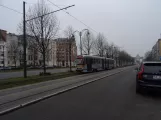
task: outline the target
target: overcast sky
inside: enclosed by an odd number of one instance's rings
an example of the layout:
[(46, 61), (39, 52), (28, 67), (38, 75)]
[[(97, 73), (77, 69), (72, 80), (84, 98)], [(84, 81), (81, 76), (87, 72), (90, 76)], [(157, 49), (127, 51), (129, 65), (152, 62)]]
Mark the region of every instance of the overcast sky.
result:
[[(61, 7), (63, 7), (74, 4), (77, 6), (68, 9), (68, 12), (95, 30), (95, 31), (103, 33), (107, 38), (109, 43), (113, 42), (115, 44), (125, 50), (133, 56), (136, 56), (136, 54), (143, 56), (146, 51), (151, 49), (156, 42), (159, 37), (160, 39), (161, 27), (161, 0), (50, 0)], [(22, 15), (15, 12), (9, 10), (0, 6), (0, 29), (4, 29), (8, 31), (8, 32), (17, 33), (17, 24), (22, 20)], [(80, 30), (86, 28), (85, 26), (68, 15), (62, 11), (56, 14), (60, 22), (60, 36), (63, 29), (65, 29), (68, 25), (72, 25), (75, 30)], [(16, 10), (22, 12), (22, 4), (23, 0), (0, 0), (0, 4), (7, 6)], [(36, 0), (26, 0), (27, 3), (26, 8), (27, 9), (38, 1)], [(52, 5), (46, 0), (45, 0), (51, 9), (56, 10), (57, 8)], [(94, 31), (92, 32), (96, 35)]]

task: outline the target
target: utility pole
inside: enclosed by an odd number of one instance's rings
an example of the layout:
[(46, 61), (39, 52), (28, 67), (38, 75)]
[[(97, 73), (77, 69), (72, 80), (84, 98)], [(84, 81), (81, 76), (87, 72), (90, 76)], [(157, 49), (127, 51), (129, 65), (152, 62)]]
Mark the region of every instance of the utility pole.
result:
[(45, 56), (46, 52), (44, 46), (45, 48), (44, 43), (44, 37), (43, 32), (44, 34), (43, 27), (43, 14), (41, 17), (41, 37), (43, 44), (42, 42), (43, 47), (42, 45), (43, 49), (43, 60), (44, 72), (45, 75), (46, 71), (46, 66), (45, 62), (46, 62)]
[(72, 71), (71, 66), (71, 45), (72, 39), (71, 41), (72, 37), (70, 37), (69, 40), (69, 55), (70, 67), (70, 73)]
[(4, 44), (3, 46), (3, 68), (5, 71), (5, 56), (4, 53), (5, 55), (4, 50)]
[(82, 32), (79, 33), (80, 37), (80, 46), (81, 56), (82, 54), (82, 39), (81, 41)]
[(25, 8), (25, 3), (23, 0), (23, 41), (24, 49), (24, 53), (22, 54), (24, 54), (23, 58), (24, 62), (24, 78), (27, 78), (27, 70), (26, 66), (27, 68), (26, 63), (26, 20), (25, 15), (26, 17)]

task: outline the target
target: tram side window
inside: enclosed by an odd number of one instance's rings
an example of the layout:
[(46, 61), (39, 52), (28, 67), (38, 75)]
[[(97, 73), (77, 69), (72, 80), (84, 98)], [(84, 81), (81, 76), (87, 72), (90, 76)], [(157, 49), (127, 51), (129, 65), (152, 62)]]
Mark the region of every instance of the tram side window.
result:
[(85, 64), (88, 62), (85, 61), (87, 61), (85, 57), (83, 60), (84, 65)]
[(89, 64), (89, 61), (87, 57), (86, 60), (86, 64)]
[(89, 60), (92, 58), (86, 58), (86, 64), (90, 64), (91, 61)]
[(93, 58), (89, 58), (91, 59), (91, 64), (93, 64), (94, 60)]

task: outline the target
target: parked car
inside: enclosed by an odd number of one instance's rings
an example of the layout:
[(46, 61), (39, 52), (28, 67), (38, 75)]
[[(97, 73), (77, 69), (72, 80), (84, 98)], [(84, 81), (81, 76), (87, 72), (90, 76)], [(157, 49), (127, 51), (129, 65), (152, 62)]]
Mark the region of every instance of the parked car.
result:
[(11, 70), (11, 67), (0, 67), (0, 70)]
[(151, 89), (157, 88), (161, 88), (161, 62), (143, 62), (139, 67), (137, 71), (136, 80), (136, 92), (139, 93), (141, 92), (143, 88), (153, 88)]

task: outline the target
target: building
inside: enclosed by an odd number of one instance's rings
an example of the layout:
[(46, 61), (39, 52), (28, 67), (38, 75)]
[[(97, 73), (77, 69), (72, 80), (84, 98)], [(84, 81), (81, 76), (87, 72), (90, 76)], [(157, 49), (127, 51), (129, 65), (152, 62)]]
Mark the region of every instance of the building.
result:
[(19, 51), (18, 36), (17, 35), (12, 33), (8, 33), (7, 36), (6, 44), (7, 50), (6, 48), (7, 54), (6, 58), (7, 64), (7, 66), (12, 66), (17, 67), (15, 66), (20, 66), (20, 55)]
[[(23, 35), (18, 35), (11, 33), (6, 33), (8, 32), (4, 30), (0, 30), (0, 67), (7, 66), (15, 66), (13, 67), (23, 66)], [(77, 54), (77, 49), (75, 39), (74, 39), (69, 42), (68, 38), (60, 38), (51, 40), (50, 41), (47, 52), (46, 53), (46, 60), (45, 62), (46, 66), (61, 66), (66, 67), (70, 65), (70, 57), (69, 50), (70, 42), (71, 44), (71, 60), (72, 66), (75, 66), (75, 61)], [(33, 36), (26, 35), (27, 40), (26, 57), (27, 65), (30, 66), (43, 66), (43, 58), (39, 47)]]
[[(34, 38), (35, 39), (33, 36), (31, 36), (27, 35), (26, 38), (27, 43), (26, 50), (26, 55), (27, 65), (30, 66), (38, 66), (40, 61), (39, 62), (40, 55), (39, 51), (38, 46), (35, 42)], [(19, 43), (19, 52), (21, 53), (20, 58), (20, 65), (23, 65), (23, 35), (19, 35), (18, 37)]]
[(6, 43), (7, 31), (3, 30), (0, 29), (0, 67), (7, 66), (7, 50)]
[(69, 51), (70, 43), (71, 41), (71, 62), (72, 66), (75, 66), (75, 61), (77, 54), (77, 49), (75, 39), (74, 39), (70, 41), (69, 40), (68, 38), (59, 38), (55, 40), (56, 42), (56, 50), (57, 66), (59, 66), (68, 67), (70, 64), (70, 56)]
[(138, 53), (135, 58), (135, 63), (138, 64), (142, 62), (143, 61), (143, 57), (140, 57)]
[(152, 48), (152, 59), (155, 61), (161, 60), (161, 39), (158, 39), (158, 40), (154, 46)]
[[(56, 45), (56, 41), (54, 40), (50, 40), (50, 41), (47, 52), (46, 53), (46, 63), (45, 61), (46, 66), (48, 66), (52, 67), (53, 66), (57, 66), (57, 64), (56, 59), (57, 61), (56, 53), (56, 49), (57, 49)], [(41, 53), (39, 53), (39, 58), (38, 56), (39, 61), (39, 65), (42, 66), (43, 66), (43, 57)]]

